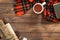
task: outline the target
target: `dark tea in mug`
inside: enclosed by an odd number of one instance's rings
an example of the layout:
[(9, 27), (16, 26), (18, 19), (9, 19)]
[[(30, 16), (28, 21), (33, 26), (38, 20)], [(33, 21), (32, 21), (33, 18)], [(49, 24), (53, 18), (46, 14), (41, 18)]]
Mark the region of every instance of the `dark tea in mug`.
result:
[(36, 12), (40, 12), (42, 10), (42, 6), (38, 4), (36, 5), (35, 5), (34, 9)]

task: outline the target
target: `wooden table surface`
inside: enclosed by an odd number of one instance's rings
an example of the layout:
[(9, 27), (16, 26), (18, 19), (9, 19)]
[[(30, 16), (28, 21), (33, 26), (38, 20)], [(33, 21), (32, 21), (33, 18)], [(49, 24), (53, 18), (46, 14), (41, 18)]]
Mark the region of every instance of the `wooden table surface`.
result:
[(0, 0), (0, 19), (4, 20), (5, 23), (10, 23), (16, 33), (20, 40), (22, 40), (23, 37), (27, 37), (28, 39), (29, 40), (60, 40), (60, 23), (52, 23), (45, 21), (42, 17), (42, 15), (31, 14), (31, 13), (23, 15), (24, 16), (18, 16), (20, 17), (15, 16), (13, 4), (14, 4), (14, 1), (12, 0), (7, 0), (3, 1), (5, 0)]

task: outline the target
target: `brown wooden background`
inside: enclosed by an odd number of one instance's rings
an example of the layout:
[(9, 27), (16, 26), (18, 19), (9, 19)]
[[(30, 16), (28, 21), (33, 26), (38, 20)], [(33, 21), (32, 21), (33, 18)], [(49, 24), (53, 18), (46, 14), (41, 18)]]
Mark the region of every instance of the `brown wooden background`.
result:
[(52, 23), (46, 22), (44, 19), (43, 20), (41, 15), (31, 14), (31, 13), (23, 15), (23, 16), (16, 17), (14, 13), (14, 7), (13, 9), (14, 0), (0, 0), (0, 19), (3, 19), (5, 23), (10, 23), (16, 33), (20, 40), (22, 40), (23, 37), (27, 37), (28, 39), (29, 40), (60, 40), (60, 23)]

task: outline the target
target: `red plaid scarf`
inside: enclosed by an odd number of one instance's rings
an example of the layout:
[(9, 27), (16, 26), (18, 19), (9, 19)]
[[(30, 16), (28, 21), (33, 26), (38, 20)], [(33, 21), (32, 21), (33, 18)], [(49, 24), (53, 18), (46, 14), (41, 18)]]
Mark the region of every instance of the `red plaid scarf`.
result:
[(18, 16), (25, 14), (25, 12), (26, 12), (31, 8), (32, 8), (35, 3), (38, 2), (42, 3), (44, 0), (15, 0), (16, 4), (14, 4), (14, 9), (17, 17)]
[[(14, 9), (17, 17), (18, 16), (26, 14), (24, 13), (26, 12), (31, 8), (32, 8), (35, 3), (38, 2), (43, 3), (45, 1), (43, 0), (15, 0), (16, 4), (14, 4)], [(53, 4), (55, 4), (59, 2), (59, 0), (49, 0), (51, 1), (47, 0), (46, 0), (46, 4), (47, 3), (45, 7), (43, 15), (46, 20), (56, 22), (58, 21), (56, 17), (55, 12), (53, 6)]]
[(46, 0), (46, 4), (47, 2), (44, 12), (44, 18), (49, 21), (51, 22), (51, 21), (56, 22), (60, 21), (56, 18), (56, 14), (54, 10), (53, 4), (55, 4), (59, 2), (59, 0), (49, 0), (51, 1)]

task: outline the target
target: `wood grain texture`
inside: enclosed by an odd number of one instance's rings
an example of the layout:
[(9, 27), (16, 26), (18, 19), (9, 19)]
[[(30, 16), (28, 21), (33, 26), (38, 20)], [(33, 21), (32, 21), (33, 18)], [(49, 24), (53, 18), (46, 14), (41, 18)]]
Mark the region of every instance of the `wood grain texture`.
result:
[[(17, 16), (19, 17), (15, 16), (13, 5), (11, 2), (13, 1), (10, 0), (6, 0), (4, 1), (0, 0), (0, 19), (3, 19), (5, 23), (10, 23), (12, 27), (15, 31), (20, 40), (22, 40), (23, 37), (27, 37), (28, 39), (29, 40), (60, 40), (60, 23), (54, 23), (46, 22), (42, 17), (42, 15), (37, 15), (33, 13), (29, 13), (22, 16)], [(10, 3), (9, 4), (9, 2), (10, 2)], [(15, 2), (13, 2), (13, 3), (14, 3)]]

